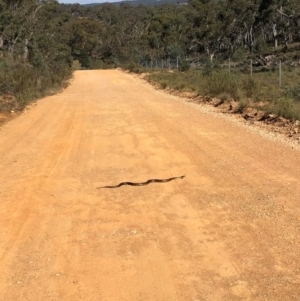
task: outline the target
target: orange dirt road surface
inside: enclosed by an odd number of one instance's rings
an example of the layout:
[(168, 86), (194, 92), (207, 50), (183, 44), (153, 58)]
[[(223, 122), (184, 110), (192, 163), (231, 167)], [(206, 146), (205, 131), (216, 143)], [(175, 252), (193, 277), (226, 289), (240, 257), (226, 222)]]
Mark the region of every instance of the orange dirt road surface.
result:
[[(292, 147), (264, 137), (236, 122), (210, 112), (206, 108), (185, 102), (157, 90), (135, 77), (117, 70), (76, 72), (70, 86), (60, 94), (42, 99), (26, 113), (6, 124), (0, 132), (0, 301), (43, 300), (64, 301), (90, 300), (99, 301), (156, 301), (187, 300), (192, 301), (257, 300), (300, 301), (300, 152)], [(152, 183), (142, 187), (123, 186), (113, 189), (97, 189), (101, 186), (116, 185), (123, 181), (144, 182), (150, 179), (165, 179), (184, 175), (185, 179), (178, 179), (165, 183)]]

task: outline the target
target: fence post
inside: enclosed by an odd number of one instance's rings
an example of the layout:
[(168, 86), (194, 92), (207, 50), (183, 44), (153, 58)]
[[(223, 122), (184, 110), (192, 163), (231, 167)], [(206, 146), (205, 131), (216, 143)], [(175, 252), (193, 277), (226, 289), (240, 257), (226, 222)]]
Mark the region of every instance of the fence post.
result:
[(250, 61), (250, 74), (252, 78), (253, 69), (253, 66), (252, 59)]
[(162, 70), (164, 67), (164, 63), (163, 65), (164, 60), (162, 58), (161, 62), (162, 62), (161, 68), (162, 66)]
[(279, 87), (283, 86), (282, 85), (282, 64), (280, 59), (279, 66)]
[(231, 72), (231, 62), (229, 57), (228, 69), (229, 67), (229, 75)]
[(177, 71), (179, 67), (178, 60), (179, 56), (177, 56), (176, 60), (177, 58), (176, 63)]

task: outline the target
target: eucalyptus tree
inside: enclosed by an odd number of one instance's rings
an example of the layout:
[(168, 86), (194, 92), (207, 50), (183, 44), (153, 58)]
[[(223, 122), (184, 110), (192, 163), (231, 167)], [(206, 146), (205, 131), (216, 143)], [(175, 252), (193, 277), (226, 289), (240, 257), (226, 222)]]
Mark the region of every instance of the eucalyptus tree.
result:
[(259, 22), (263, 25), (264, 29), (265, 38), (268, 40), (272, 40), (274, 49), (276, 49), (281, 41), (284, 43), (285, 47), (287, 47), (289, 41), (292, 41), (295, 36), (299, 36), (300, 12), (300, 6), (299, 1), (293, 0), (263, 0), (259, 8)]
[(191, 25), (187, 19), (187, 13), (185, 9), (177, 6), (171, 5), (166, 4), (159, 7), (151, 8), (151, 21), (149, 25), (148, 30), (147, 36), (148, 44), (154, 56), (174, 58), (178, 56), (184, 56), (188, 49), (188, 44), (189, 32)]
[(233, 51), (237, 48), (246, 46), (251, 53), (258, 36), (258, 27), (259, 27), (257, 23), (258, 11), (261, 1), (262, 0), (242, 0), (238, 1), (234, 0), (226, 0), (224, 8), (224, 19), (227, 24), (227, 29), (230, 45)]
[(300, 36), (299, 37), (300, 30), (299, 32), (300, 26), (300, 5), (299, 1), (295, 0), (282, 0), (277, 9), (277, 14), (278, 12), (280, 19), (281, 17), (282, 30), (282, 34), (284, 42), (285, 48), (288, 48), (288, 43), (297, 40), (299, 40)]
[(0, 5), (1, 12), (0, 20), (0, 93), (13, 94), (20, 103), (16, 108), (22, 108), (28, 100), (43, 94), (50, 87), (59, 84), (71, 74), (72, 59), (70, 50), (68, 46), (62, 38), (63, 34), (59, 34), (62, 24), (68, 20), (64, 14), (59, 15), (59, 5), (57, 1), (51, 0), (1, 0)]
[(0, 45), (3, 50), (8, 52), (11, 57), (15, 56), (22, 57), (25, 61), (28, 59), (29, 49), (28, 49), (30, 42), (34, 37), (37, 31), (39, 21), (40, 10), (46, 5), (52, 4), (57, 2), (53, 0), (2, 0), (0, 6), (2, 10), (0, 25)]
[(223, 2), (216, 2), (212, 0), (190, 0), (189, 3), (195, 11), (193, 21), (193, 28), (191, 44), (191, 48), (193, 48), (199, 52), (205, 52), (208, 56), (211, 62), (218, 51), (219, 52), (222, 45), (226, 36), (226, 30), (224, 29), (225, 21), (224, 23), (223, 6)]

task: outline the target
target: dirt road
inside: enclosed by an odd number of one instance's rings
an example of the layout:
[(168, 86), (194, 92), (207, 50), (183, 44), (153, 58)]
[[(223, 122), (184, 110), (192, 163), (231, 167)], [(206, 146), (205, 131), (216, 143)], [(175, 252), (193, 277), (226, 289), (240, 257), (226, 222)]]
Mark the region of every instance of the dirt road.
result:
[[(31, 300), (74, 301), (78, 300), (113, 301), (228, 300), (300, 300), (300, 152), (292, 148), (264, 138), (244, 127), (212, 114), (198, 106), (187, 103), (165, 94), (120, 71), (84, 71), (76, 73), (71, 85), (61, 94), (43, 99), (26, 113), (5, 125), (0, 132), (0, 301)], [(164, 179), (182, 175), (187, 177), (166, 183), (154, 183), (140, 187), (123, 186), (116, 189), (96, 189), (101, 186), (117, 184), (124, 181), (142, 182), (155, 178)]]

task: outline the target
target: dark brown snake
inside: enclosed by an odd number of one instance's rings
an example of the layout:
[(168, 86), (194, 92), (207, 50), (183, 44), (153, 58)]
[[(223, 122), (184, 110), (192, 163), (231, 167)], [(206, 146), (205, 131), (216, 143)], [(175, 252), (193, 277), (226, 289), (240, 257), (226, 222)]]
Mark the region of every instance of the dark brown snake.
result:
[(135, 186), (143, 186), (147, 185), (151, 183), (164, 183), (169, 182), (176, 179), (182, 179), (186, 176), (184, 175), (182, 176), (169, 178), (167, 179), (149, 179), (148, 181), (144, 182), (140, 182), (136, 183), (132, 182), (122, 182), (117, 185), (113, 186), (107, 186), (99, 187), (96, 189), (109, 188), (116, 188), (120, 187), (124, 185)]

